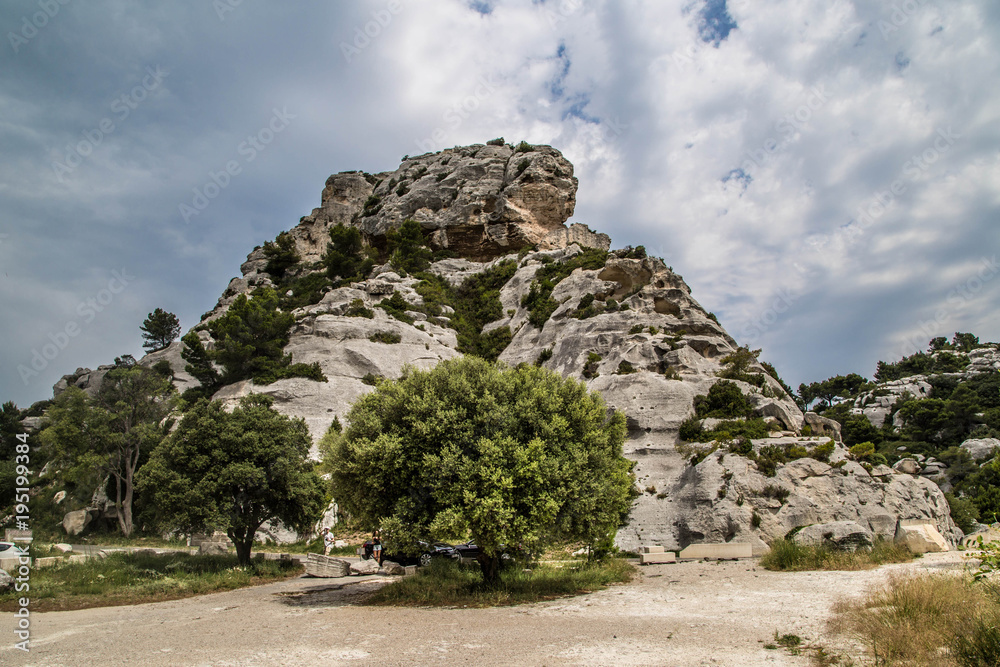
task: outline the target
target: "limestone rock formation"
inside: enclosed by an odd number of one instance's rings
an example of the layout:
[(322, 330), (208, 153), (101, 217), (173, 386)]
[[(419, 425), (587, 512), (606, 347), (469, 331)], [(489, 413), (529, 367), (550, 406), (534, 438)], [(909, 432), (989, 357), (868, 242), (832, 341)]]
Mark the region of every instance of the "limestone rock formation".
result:
[(968, 451), (973, 460), (982, 461), (992, 457), (1000, 446), (1000, 439), (994, 438), (984, 438), (980, 439), (968, 439), (961, 443), (960, 447), (965, 450)]
[[(459, 256), (434, 262), (429, 270), (456, 288), (470, 277), (513, 263), (512, 274), (500, 290), (496, 321), (486, 323), (482, 333), (511, 334), (498, 360), (510, 365), (534, 363), (583, 381), (627, 417), (629, 434), (624, 453), (635, 462), (639, 496), (616, 542), (627, 550), (651, 543), (678, 550), (696, 542), (750, 541), (759, 554), (769, 541), (812, 524), (852, 521), (876, 535), (891, 537), (901, 518), (930, 521), (950, 540), (957, 536), (942, 492), (928, 479), (845, 463), (837, 423), (801, 411), (779, 383), (755, 359), (734, 382), (753, 410), (770, 425), (771, 437), (752, 441), (755, 452), (768, 447), (814, 448), (836, 440), (830, 465), (806, 457), (781, 465), (768, 478), (754, 461), (721, 448), (693, 464), (679, 437), (680, 426), (695, 414), (694, 399), (707, 394), (740, 346), (696, 300), (680, 275), (639, 248), (608, 252), (611, 239), (578, 223), (566, 225), (575, 209), (577, 183), (570, 162), (548, 146), (476, 145), (408, 158), (395, 171), (374, 175), (348, 171), (328, 178), (319, 207), (289, 231), (301, 263), (289, 270), (297, 277), (318, 273), (333, 225), (354, 225), (387, 262), (387, 233), (409, 219), (418, 221), (431, 248), (449, 250)], [(269, 394), (279, 412), (304, 418), (315, 441), (381, 378), (398, 378), (406, 365), (425, 369), (462, 354), (449, 306), (438, 316), (425, 315), (416, 275), (405, 276), (388, 264), (374, 267), (363, 281), (319, 290), (311, 303), (293, 309), (295, 321), (285, 350), (295, 363), (318, 363), (329, 382), (292, 377), (261, 386), (247, 379), (218, 389), (213, 398), (232, 403), (251, 392)], [(220, 317), (239, 296), (282, 281), (269, 273), (263, 248), (253, 250), (204, 322)], [(198, 384), (185, 370), (179, 342), (140, 360), (146, 366), (168, 360), (180, 391)], [(532, 305), (533, 286), (545, 272), (556, 275), (544, 310)], [(874, 397), (857, 408), (873, 419), (888, 413), (891, 396)], [(395, 294), (410, 304), (404, 322), (376, 305)], [(93, 386), (95, 374), (81, 371), (69, 383)], [(209, 332), (197, 332), (207, 350), (214, 345)], [(913, 381), (900, 384), (897, 392), (921, 390)]]

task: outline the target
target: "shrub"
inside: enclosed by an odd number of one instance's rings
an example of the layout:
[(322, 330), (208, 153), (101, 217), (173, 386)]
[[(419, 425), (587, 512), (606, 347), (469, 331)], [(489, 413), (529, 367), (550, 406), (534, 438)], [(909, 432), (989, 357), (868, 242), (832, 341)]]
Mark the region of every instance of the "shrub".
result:
[(365, 374), (362, 378), (362, 382), (367, 385), (372, 386), (376, 386), (381, 376), (378, 376), (369, 372)]
[(638, 372), (629, 361), (621, 361), (617, 369), (615, 374), (620, 375), (634, 374)]
[(540, 352), (538, 357), (535, 362), (535, 366), (541, 366), (547, 361), (552, 358), (553, 352), (553, 348), (545, 348)]
[(379, 331), (369, 337), (369, 341), (387, 344), (396, 344), (401, 342), (401, 335), (397, 333), (393, 332)]
[(946, 493), (945, 496), (949, 504), (951, 517), (962, 531), (968, 534), (974, 531), (979, 519), (979, 513), (977, 508), (973, 502), (968, 498), (956, 496), (951, 493)]
[(644, 325), (638, 325), (638, 324), (631, 327), (628, 333), (631, 335), (638, 334), (642, 333), (644, 329)]
[(416, 273), (425, 270), (430, 264), (433, 253), (426, 245), (423, 230), (419, 223), (411, 219), (406, 219), (398, 229), (390, 229), (386, 235), (387, 244), (390, 255), (390, 262), (394, 268), (409, 273)]
[(582, 373), (583, 377), (590, 379), (595, 378), (599, 376), (597, 369), (599, 362), (604, 358), (595, 352), (589, 352), (588, 355), (587, 360), (583, 368)]
[(822, 462), (829, 463), (830, 457), (834, 451), (835, 445), (833, 440), (830, 440), (825, 443), (813, 447), (809, 455), (813, 458)]
[(350, 317), (363, 317), (369, 319), (374, 319), (374, 313), (371, 309), (366, 308), (362, 299), (358, 298), (352, 301), (345, 312), (345, 316)]
[(766, 485), (760, 492), (761, 497), (771, 498), (776, 500), (783, 505), (791, 493), (789, 490), (779, 486), (773, 485)]
[(411, 316), (407, 315), (405, 311), (410, 310), (411, 306), (402, 296), (399, 292), (393, 292), (392, 297), (382, 300), (377, 306), (385, 311), (394, 318), (408, 324), (413, 324), (414, 320)]
[(736, 384), (723, 380), (716, 383), (709, 388), (707, 396), (700, 394), (694, 398), (695, 413), (700, 417), (717, 417), (721, 418), (732, 417), (749, 417), (753, 411), (747, 398)]
[(759, 528), (761, 524), (761, 518), (759, 514), (755, 511), (753, 511), (751, 517), (751, 526), (755, 529)]
[(328, 277), (337, 284), (343, 284), (363, 280), (374, 266), (374, 256), (375, 252), (373, 248), (365, 249), (360, 232), (357, 228), (338, 224), (330, 229), (330, 240), (321, 262), (326, 269)]
[(516, 147), (515, 152), (516, 153), (530, 152), (534, 150), (534, 146), (522, 140)]
[(499, 138), (492, 139), (486, 142), (487, 145), (494, 146), (501, 146), (505, 145), (505, 139), (502, 137), (497, 137)]
[(264, 242), (263, 252), (268, 261), (265, 267), (265, 271), (274, 277), (279, 279), (283, 277), (287, 269), (299, 263), (300, 259), (296, 249), (294, 238), (287, 232), (280, 232), (274, 242)]
[(777, 465), (788, 462), (782, 449), (774, 445), (765, 445), (760, 450), (757, 456), (757, 466), (759, 471), (767, 477), (773, 477), (776, 473)]
[(606, 250), (588, 249), (562, 262), (554, 262), (547, 255), (541, 258), (544, 265), (536, 273), (528, 293), (522, 299), (521, 305), (529, 309), (529, 323), (540, 329), (559, 305), (551, 296), (555, 286), (577, 269), (593, 270), (601, 268), (605, 265), (608, 254)]

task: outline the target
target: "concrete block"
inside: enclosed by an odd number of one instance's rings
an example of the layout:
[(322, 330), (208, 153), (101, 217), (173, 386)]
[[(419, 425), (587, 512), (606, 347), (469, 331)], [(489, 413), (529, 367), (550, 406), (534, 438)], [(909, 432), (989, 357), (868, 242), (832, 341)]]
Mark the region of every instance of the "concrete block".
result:
[(15, 557), (11, 558), (0, 558), (0, 568), (8, 572), (12, 573), (20, 566), (19, 559), (20, 558)]
[(405, 566), (404, 570), (405, 572), (405, 576), (415, 575), (417, 572), (417, 566), (413, 565)]
[(676, 553), (671, 552), (667, 552), (663, 553), (644, 553), (640, 554), (640, 565), (663, 563), (672, 563), (677, 561)]
[(645, 546), (641, 548), (641, 554), (661, 554), (665, 551), (663, 546)]
[(679, 556), (681, 560), (711, 559), (715, 560), (748, 558), (752, 558), (752, 545), (748, 543), (731, 543), (705, 544), (692, 544), (680, 552)]
[(54, 566), (62, 563), (63, 559), (60, 557), (42, 557), (34, 559), (34, 568), (39, 569)]
[(78, 563), (87, 561), (90, 557), (84, 554), (78, 554), (76, 555), (72, 555), (68, 557), (67, 562), (74, 563)]

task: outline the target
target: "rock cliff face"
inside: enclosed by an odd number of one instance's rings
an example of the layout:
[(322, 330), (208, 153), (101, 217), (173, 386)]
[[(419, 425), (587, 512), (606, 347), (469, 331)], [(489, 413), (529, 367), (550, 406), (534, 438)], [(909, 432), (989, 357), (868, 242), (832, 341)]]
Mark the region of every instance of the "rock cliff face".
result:
[[(376, 175), (348, 172), (329, 177), (319, 207), (290, 231), (303, 265), (317, 262), (325, 252), (331, 226), (343, 224), (360, 228), (367, 243), (384, 249), (387, 232), (409, 218), (419, 222), (431, 247), (449, 249), (461, 257), (435, 262), (429, 269), (455, 285), (502, 262), (517, 262), (516, 269), (501, 291), (502, 316), (483, 331), (508, 327), (512, 337), (498, 358), (506, 364), (539, 363), (566, 376), (581, 379), (627, 416), (630, 434), (624, 451), (634, 462), (640, 492), (627, 527), (619, 532), (618, 543), (629, 550), (648, 543), (679, 549), (693, 542), (747, 541), (763, 552), (766, 542), (803, 525), (839, 520), (859, 521), (878, 534), (891, 535), (898, 519), (929, 519), (946, 535), (955, 536), (944, 497), (934, 484), (901, 472), (873, 475), (853, 462), (838, 468), (806, 458), (778, 467), (775, 478), (765, 478), (752, 460), (720, 450), (693, 466), (677, 448), (681, 423), (695, 414), (694, 399), (718, 381), (723, 359), (739, 345), (692, 296), (683, 279), (660, 260), (629, 249), (605, 254), (611, 239), (582, 225), (564, 225), (574, 212), (577, 183), (570, 163), (554, 148), (478, 145), (405, 159), (396, 171)], [(433, 319), (416, 310), (424, 301), (414, 288), (419, 281), (383, 264), (360, 282), (326, 291), (318, 302), (294, 310), (296, 321), (286, 349), (296, 363), (318, 362), (329, 382), (289, 378), (261, 387), (248, 380), (221, 388), (214, 397), (229, 402), (254, 391), (274, 396), (276, 409), (305, 419), (315, 440), (370, 387), (371, 376), (398, 377), (406, 364), (425, 369), (460, 354), (455, 331), (448, 326), (448, 311)], [(813, 447), (829, 439), (799, 436), (806, 419), (778, 382), (755, 362), (746, 370), (763, 376), (762, 386), (735, 380), (757, 414), (768, 421), (776, 437), (754, 442), (754, 446), (790, 444)], [(582, 252), (601, 258), (572, 271), (551, 290), (555, 310), (541, 323), (523, 303), (540, 269), (581, 259)], [(206, 320), (220, 316), (239, 295), (276, 282), (268, 273), (262, 248), (253, 251)], [(179, 342), (140, 361), (145, 365), (169, 360), (181, 390), (198, 384), (184, 369)], [(374, 306), (395, 292), (413, 306), (411, 325)], [(349, 316), (358, 300), (375, 315), (371, 318)], [(780, 502), (764, 491), (767, 485), (788, 491)], [(399, 343), (372, 342), (378, 333), (398, 335)], [(817, 434), (826, 421), (811, 414), (809, 424)], [(839, 444), (831, 460), (845, 458)]]

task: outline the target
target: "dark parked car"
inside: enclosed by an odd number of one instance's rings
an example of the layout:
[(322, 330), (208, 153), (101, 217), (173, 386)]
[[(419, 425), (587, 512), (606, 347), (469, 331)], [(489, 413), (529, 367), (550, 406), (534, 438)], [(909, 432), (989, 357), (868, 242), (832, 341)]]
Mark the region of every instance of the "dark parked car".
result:
[[(417, 564), (424, 566), (430, 565), (432, 559), (441, 558), (457, 559), (458, 555), (453, 546), (442, 542), (432, 542), (418, 541), (417, 546), (417, 555), (410, 555), (394, 554), (383, 551), (383, 561), (392, 561), (402, 565)], [(366, 560), (373, 558), (373, 543), (370, 539), (364, 543), (363, 547), (359, 548), (359, 555)]]
[[(480, 552), (480, 548), (474, 542), (470, 541), (469, 542), (453, 546), (459, 560), (462, 564), (474, 564), (478, 562), (477, 558)], [(520, 558), (527, 560), (527, 554), (523, 554), (520, 548), (510, 549), (503, 545), (500, 557), (502, 567), (514, 562), (515, 559)]]

